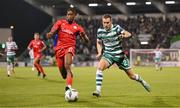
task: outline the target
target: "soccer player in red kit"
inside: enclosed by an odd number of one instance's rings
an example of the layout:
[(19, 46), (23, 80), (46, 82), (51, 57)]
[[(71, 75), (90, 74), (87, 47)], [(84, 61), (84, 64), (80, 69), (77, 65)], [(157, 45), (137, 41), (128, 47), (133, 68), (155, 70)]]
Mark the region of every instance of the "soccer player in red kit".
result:
[(46, 45), (44, 43), (40, 38), (40, 37), (39, 33), (34, 33), (34, 39), (29, 43), (28, 47), (29, 51), (31, 49), (33, 49), (34, 57), (34, 65), (36, 68), (38, 72), (38, 76), (40, 76), (41, 72), (43, 74), (43, 78), (47, 77), (46, 76), (46, 75), (40, 63), (40, 61), (43, 55), (42, 52), (43, 51), (46, 49)]
[(74, 54), (75, 56), (76, 41), (76, 37), (78, 36), (82, 37), (80, 38), (87, 43), (89, 43), (89, 39), (85, 33), (82, 27), (75, 22), (74, 20), (77, 14), (75, 9), (73, 8), (69, 8), (67, 11), (66, 19), (61, 19), (56, 22), (51, 29), (52, 30), (48, 33), (47, 34), (47, 38), (51, 38), (56, 33), (58, 33), (58, 39), (57, 44), (55, 48), (56, 59), (59, 70), (64, 80), (65, 78), (66, 80), (66, 86), (65, 90), (71, 89), (71, 88), (73, 81), (73, 74), (71, 70), (71, 66), (73, 59)]

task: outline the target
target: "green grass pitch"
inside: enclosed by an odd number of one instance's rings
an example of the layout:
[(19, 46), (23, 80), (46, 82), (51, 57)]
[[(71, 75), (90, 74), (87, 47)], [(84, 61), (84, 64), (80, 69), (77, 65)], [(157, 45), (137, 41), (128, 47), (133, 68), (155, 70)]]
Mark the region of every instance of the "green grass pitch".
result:
[(150, 93), (146, 92), (144, 88), (138, 83), (129, 79), (123, 71), (113, 67), (109, 69), (104, 72), (104, 76), (102, 92), (102, 97), (98, 98), (92, 96), (92, 93), (95, 89), (95, 77), (96, 67), (80, 67), (72, 68), (74, 75), (74, 83), (73, 87), (79, 92), (79, 99), (77, 102), (69, 103), (64, 100), (65, 86), (65, 81), (61, 77), (58, 71), (57, 67), (48, 67), (44, 68), (47, 74), (47, 79), (42, 79), (41, 77), (37, 77), (36, 71), (31, 71), (31, 67), (19, 67), (14, 70), (17, 72), (10, 77), (7, 77), (5, 67), (0, 67), (0, 107), (87, 107), (85, 108), (94, 107), (155, 107), (180, 107), (180, 68), (176, 67), (169, 67), (163, 68), (162, 72), (155, 71), (154, 67), (136, 67), (132, 69), (139, 74), (148, 82), (149, 82), (152, 88), (152, 92)]

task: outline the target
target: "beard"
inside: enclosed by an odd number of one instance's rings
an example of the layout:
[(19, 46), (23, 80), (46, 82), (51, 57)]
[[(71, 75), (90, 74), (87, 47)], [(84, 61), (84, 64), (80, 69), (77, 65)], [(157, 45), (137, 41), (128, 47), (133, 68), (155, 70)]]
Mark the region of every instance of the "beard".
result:
[(73, 22), (74, 21), (69, 19), (67, 20), (69, 24), (72, 24)]

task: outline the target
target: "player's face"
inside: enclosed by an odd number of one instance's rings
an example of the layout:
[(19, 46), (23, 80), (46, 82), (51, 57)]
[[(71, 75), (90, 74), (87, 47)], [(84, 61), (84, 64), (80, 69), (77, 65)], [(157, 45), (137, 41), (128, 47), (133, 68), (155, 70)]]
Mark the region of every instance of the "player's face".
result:
[(10, 42), (14, 39), (11, 37), (12, 36), (8, 37), (8, 41)]
[(103, 26), (105, 30), (110, 30), (111, 26), (112, 26), (112, 22), (110, 18), (103, 18), (102, 20)]
[(41, 37), (37, 34), (35, 34), (34, 37), (35, 40), (37, 40)]
[(71, 11), (67, 11), (67, 16), (66, 16), (68, 21), (73, 21), (76, 15), (76, 14)]

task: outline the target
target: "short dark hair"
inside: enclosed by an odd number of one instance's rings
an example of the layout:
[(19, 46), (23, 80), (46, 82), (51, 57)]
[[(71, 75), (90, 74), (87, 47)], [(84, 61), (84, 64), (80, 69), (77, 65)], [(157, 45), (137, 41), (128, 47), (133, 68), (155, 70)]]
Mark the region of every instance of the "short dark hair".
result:
[(71, 11), (75, 14), (77, 14), (77, 12), (75, 8), (70, 8), (66, 11), (69, 12), (67, 11)]
[(107, 18), (113, 19), (112, 18), (110, 14), (104, 14), (102, 18), (108, 19)]
[(41, 35), (37, 32), (35, 32), (34, 35)]

